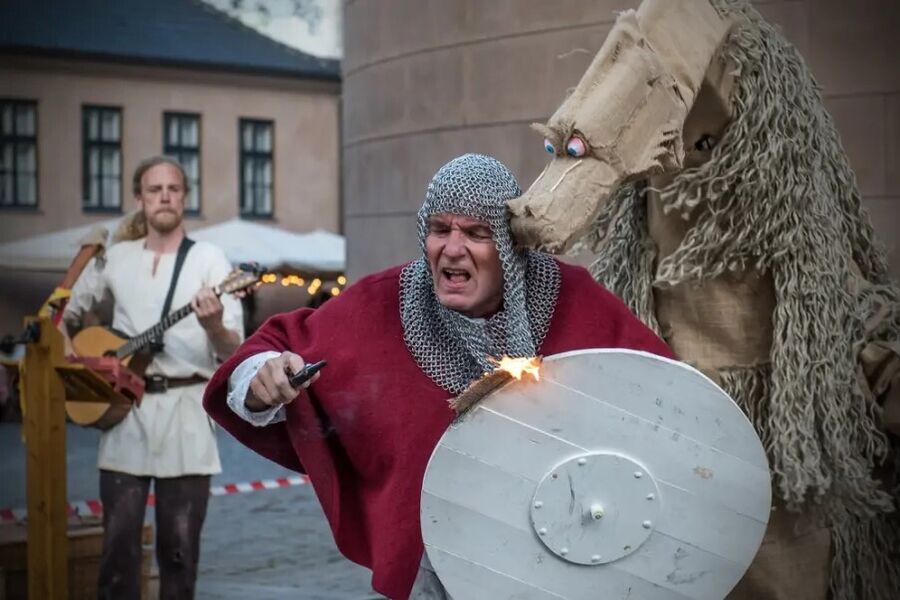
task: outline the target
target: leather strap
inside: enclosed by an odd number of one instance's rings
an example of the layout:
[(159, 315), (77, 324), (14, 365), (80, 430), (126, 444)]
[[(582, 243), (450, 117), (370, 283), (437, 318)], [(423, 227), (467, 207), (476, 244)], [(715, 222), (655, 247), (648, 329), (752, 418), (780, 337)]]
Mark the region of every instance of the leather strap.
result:
[(170, 378), (160, 375), (152, 375), (144, 378), (145, 384), (145, 393), (159, 393), (167, 391), (169, 389), (204, 383), (208, 380), (197, 375), (191, 377), (181, 378)]
[(181, 270), (187, 254), (189, 250), (194, 243), (194, 241), (185, 236), (182, 241), (178, 249), (173, 270), (172, 278), (170, 284), (162, 309), (160, 318), (161, 320), (167, 316), (171, 308), (174, 293)]
[[(185, 236), (180, 244), (176, 256), (172, 276), (165, 300), (162, 309), (160, 318), (161, 322), (169, 313), (180, 273), (188, 252), (194, 243), (194, 241)], [(156, 352), (162, 351), (163, 343), (161, 337), (151, 343), (151, 351)]]

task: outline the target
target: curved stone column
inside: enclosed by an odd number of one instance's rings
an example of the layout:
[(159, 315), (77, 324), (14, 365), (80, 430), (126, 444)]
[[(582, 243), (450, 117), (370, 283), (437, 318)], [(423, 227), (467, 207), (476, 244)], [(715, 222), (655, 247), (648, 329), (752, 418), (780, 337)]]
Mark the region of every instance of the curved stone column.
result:
[(344, 7), (345, 54), (343, 64), (343, 187), (345, 230), (348, 243), (348, 273), (351, 278), (417, 257), (414, 218), (431, 175), (450, 158), (469, 151), (494, 155), (514, 170), (524, 188), (538, 174), (545, 160), (540, 137), (528, 128), (531, 122), (544, 121), (577, 81), (604, 40), (618, 10), (637, 5), (637, 1), (619, 0), (588, 1), (578, 0), (349, 0)]
[[(431, 175), (447, 160), (466, 151), (493, 154), (513, 169), (525, 188), (539, 172), (546, 159), (539, 136), (528, 128), (530, 123), (544, 121), (576, 83), (605, 38), (617, 11), (638, 6), (639, 0), (346, 0), (344, 4), (343, 115), (343, 209), (348, 248), (348, 271), (350, 279), (418, 256), (413, 221)], [(900, 38), (900, 3), (884, 0), (849, 4), (842, 0), (755, 0), (753, 4), (799, 48), (823, 87), (826, 105), (834, 116), (880, 237), (888, 243), (895, 274), (900, 266), (900, 245), (896, 242), (900, 212), (900, 144), (891, 142), (900, 138), (900, 73), (893, 61)]]

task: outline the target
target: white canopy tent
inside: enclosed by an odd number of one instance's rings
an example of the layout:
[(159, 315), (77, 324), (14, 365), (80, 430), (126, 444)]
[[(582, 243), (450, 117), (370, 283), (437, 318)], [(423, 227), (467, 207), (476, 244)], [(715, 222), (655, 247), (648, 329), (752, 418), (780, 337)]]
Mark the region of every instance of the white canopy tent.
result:
[(94, 228), (101, 225), (110, 232), (114, 231), (118, 222), (118, 218), (98, 223), (86, 225), (35, 236), (12, 242), (0, 244), (0, 268), (35, 271), (53, 271), (64, 272), (68, 267), (78, 251), (80, 241)]
[(189, 232), (191, 239), (211, 242), (224, 249), (230, 261), (234, 264), (242, 262), (257, 262), (271, 270), (294, 271), (312, 273), (342, 273), (345, 269), (345, 240), (343, 236), (320, 230), (299, 234), (254, 222), (237, 219), (232, 220)]
[[(235, 219), (189, 232), (191, 239), (211, 242), (221, 247), (234, 265), (243, 262), (257, 262), (268, 269), (312, 273), (342, 273), (345, 268), (345, 241), (343, 236), (319, 230), (303, 234), (294, 233), (259, 223)], [(101, 223), (81, 226), (12, 242), (0, 244), (0, 268), (37, 271), (65, 271), (78, 251), (80, 241), (97, 225), (103, 225), (111, 234), (116, 228), (120, 219), (112, 219)]]

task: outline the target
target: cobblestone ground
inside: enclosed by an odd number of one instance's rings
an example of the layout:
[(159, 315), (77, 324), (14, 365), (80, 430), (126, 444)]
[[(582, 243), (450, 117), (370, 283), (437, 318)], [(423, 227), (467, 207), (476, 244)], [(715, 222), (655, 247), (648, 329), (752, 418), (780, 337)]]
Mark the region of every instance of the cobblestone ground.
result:
[(358, 600), (381, 597), (370, 590), (368, 571), (349, 562), (339, 554), (332, 541), (330, 531), (311, 487), (297, 487), (212, 498), (203, 537), (201, 566), (198, 584), (198, 596), (204, 598), (298, 598), (322, 600)]
[[(329, 529), (310, 486), (273, 489), (211, 498), (203, 534), (197, 599), (238, 599), (369, 600), (383, 598), (371, 590), (369, 571), (344, 559), (335, 548)], [(98, 432), (69, 425), (67, 431), (69, 500), (73, 501), (98, 498), (98, 476), (96, 466)], [(25, 455), (18, 424), (2, 423), (0, 429), (0, 508), (25, 507)], [(226, 433), (219, 430), (218, 437), (224, 472), (214, 478), (213, 485), (282, 477), (292, 473), (246, 450)], [(148, 510), (148, 522), (153, 520), (152, 510)]]

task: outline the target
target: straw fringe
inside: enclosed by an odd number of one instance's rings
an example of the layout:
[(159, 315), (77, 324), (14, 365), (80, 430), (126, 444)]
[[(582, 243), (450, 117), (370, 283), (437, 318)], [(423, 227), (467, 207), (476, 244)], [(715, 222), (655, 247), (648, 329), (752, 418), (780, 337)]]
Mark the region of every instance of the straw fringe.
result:
[(600, 252), (599, 258), (589, 268), (594, 278), (622, 299), (635, 315), (658, 334), (662, 334), (655, 316), (652, 288), (654, 262), (657, 254), (656, 246), (648, 234), (646, 206), (643, 196), (634, 185), (628, 185), (619, 189), (600, 213), (590, 238), (586, 242), (594, 252)]

